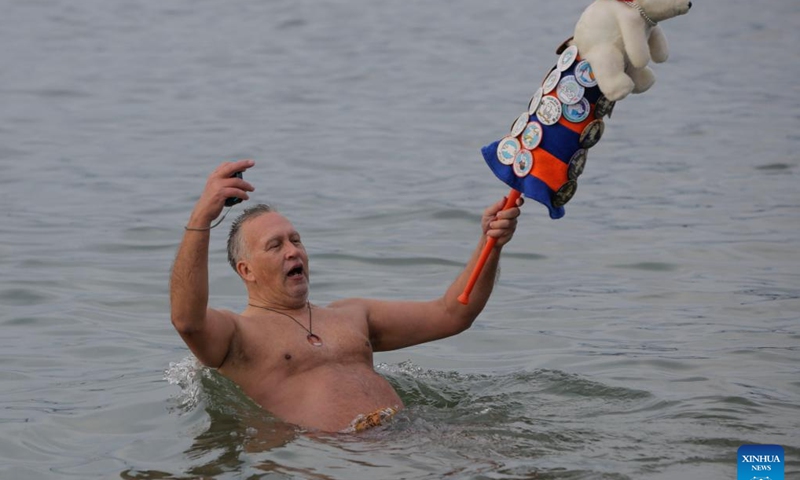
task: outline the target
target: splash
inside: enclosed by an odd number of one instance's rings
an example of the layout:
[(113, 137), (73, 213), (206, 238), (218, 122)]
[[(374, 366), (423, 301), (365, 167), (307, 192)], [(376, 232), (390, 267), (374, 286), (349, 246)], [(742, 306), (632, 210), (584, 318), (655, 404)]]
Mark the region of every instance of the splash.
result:
[(407, 360), (394, 365), (383, 363), (375, 364), (375, 370), (380, 373), (392, 377), (402, 376), (417, 379), (445, 380), (454, 381), (467, 381), (485, 378), (485, 375), (477, 374), (465, 374), (455, 371), (445, 371), (425, 369), (417, 365), (410, 360)]
[(377, 364), (375, 368), (377, 372), (385, 376), (407, 406), (429, 406), (437, 408), (450, 409), (467, 400), (471, 395), (470, 390), (476, 385), (485, 380), (486, 376), (478, 374), (464, 374), (454, 371), (442, 371), (425, 369), (408, 360), (395, 365), (383, 363)]
[(375, 369), (380, 372), (386, 374), (400, 374), (415, 377), (422, 377), (426, 371), (409, 360), (405, 361), (395, 365), (391, 365), (386, 363), (380, 363), (375, 366)]
[(213, 369), (203, 365), (194, 356), (190, 355), (178, 362), (170, 362), (169, 367), (165, 370), (164, 377), (171, 385), (177, 385), (181, 391), (170, 399), (174, 404), (172, 410), (182, 414), (191, 412), (201, 406), (210, 414), (217, 414), (232, 415), (240, 417), (263, 414), (263, 410), (241, 391), (236, 384)]
[(176, 385), (180, 388), (180, 392), (172, 398), (176, 405), (175, 408), (181, 413), (187, 413), (195, 409), (201, 403), (203, 392), (202, 379), (210, 377), (210, 372), (208, 368), (204, 367), (195, 357), (190, 355), (178, 362), (170, 362), (169, 366), (165, 372), (164, 379), (168, 381), (170, 385)]

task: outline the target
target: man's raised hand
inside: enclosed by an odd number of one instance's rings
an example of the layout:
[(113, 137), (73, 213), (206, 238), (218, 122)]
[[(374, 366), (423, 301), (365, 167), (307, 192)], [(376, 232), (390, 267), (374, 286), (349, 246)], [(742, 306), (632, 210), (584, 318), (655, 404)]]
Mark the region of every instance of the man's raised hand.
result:
[(221, 212), (225, 204), (226, 199), (230, 197), (236, 197), (246, 200), (250, 199), (247, 192), (254, 192), (254, 188), (249, 182), (232, 176), (237, 172), (243, 172), (254, 166), (255, 162), (249, 159), (223, 163), (209, 175), (204, 189), (193, 210), (189, 226), (203, 228), (208, 226)]

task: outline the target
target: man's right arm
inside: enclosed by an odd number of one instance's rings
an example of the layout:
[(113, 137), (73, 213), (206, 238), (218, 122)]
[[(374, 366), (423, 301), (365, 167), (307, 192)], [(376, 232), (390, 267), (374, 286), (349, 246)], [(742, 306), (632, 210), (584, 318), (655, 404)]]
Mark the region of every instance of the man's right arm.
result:
[(224, 163), (209, 176), (206, 186), (192, 213), (173, 265), (170, 284), (171, 318), (173, 325), (197, 358), (205, 365), (215, 368), (220, 367), (228, 353), (235, 330), (235, 313), (208, 309), (208, 255), (211, 223), (221, 212), (226, 198), (235, 196), (247, 200), (247, 191), (252, 191), (253, 187), (242, 179), (230, 178), (233, 173), (243, 171), (252, 166), (253, 161), (245, 160), (237, 162)]

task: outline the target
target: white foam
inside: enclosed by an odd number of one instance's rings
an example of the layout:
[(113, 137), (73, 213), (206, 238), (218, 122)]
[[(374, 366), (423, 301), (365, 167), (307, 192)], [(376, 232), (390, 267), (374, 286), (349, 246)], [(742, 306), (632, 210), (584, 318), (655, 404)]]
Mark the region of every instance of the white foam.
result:
[(190, 355), (178, 362), (170, 362), (169, 366), (165, 373), (164, 377), (170, 384), (179, 386), (181, 390), (179, 394), (173, 397), (177, 404), (177, 409), (184, 413), (194, 410), (200, 402), (203, 391), (201, 379), (205, 376), (209, 375), (208, 369), (201, 364), (194, 356)]

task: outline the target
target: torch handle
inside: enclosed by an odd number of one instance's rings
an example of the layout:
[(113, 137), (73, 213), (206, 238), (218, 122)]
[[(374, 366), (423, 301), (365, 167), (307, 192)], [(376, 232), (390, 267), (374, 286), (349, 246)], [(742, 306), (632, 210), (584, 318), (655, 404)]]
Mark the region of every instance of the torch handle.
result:
[[(472, 291), (489, 256), (496, 243), (497, 239), (491, 236), (487, 241), (468, 280), (468, 282), (462, 294), (458, 297), (458, 301), (462, 304), (466, 305), (469, 301), (469, 296)], [(521, 194), (518, 190), (512, 188), (509, 193), (505, 204), (502, 210), (506, 210), (515, 206)]]

